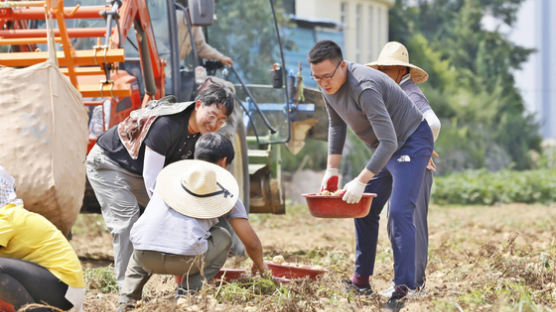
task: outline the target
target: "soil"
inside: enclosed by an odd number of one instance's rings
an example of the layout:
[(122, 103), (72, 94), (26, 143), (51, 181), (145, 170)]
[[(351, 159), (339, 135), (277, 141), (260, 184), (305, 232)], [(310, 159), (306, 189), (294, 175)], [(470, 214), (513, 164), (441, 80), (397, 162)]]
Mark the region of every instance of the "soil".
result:
[[(429, 214), (430, 247), (425, 296), (409, 300), (402, 311), (492, 311), (517, 310), (518, 305), (527, 307), (523, 311), (556, 309), (556, 205), (542, 205), (510, 204), (497, 206), (431, 207)], [(312, 217), (305, 205), (288, 205), (286, 215), (250, 215), (250, 221), (263, 244), (265, 260), (282, 254), (286, 261), (322, 265), (330, 271), (324, 278), (309, 285), (299, 283), (288, 286), (294, 299), (285, 299), (275, 293), (260, 297), (257, 301), (219, 298), (214, 300), (216, 292), (222, 294), (220, 287), (214, 286), (197, 298), (191, 298), (184, 304), (176, 306), (173, 295), (175, 284), (172, 276), (155, 276), (147, 283), (144, 293), (145, 302), (136, 311), (306, 311), (377, 311), (387, 299), (374, 295), (371, 299), (344, 294), (341, 280), (352, 276), (354, 260), (354, 231), (352, 219), (320, 219)], [(105, 230), (99, 215), (80, 215), (71, 243), (87, 268), (107, 265), (112, 257), (111, 237)], [(389, 287), (393, 276), (391, 248), (385, 230), (385, 212), (383, 212), (374, 275), (371, 280), (372, 289), (379, 291)], [(85, 303), (85, 311), (114, 311), (117, 306), (117, 293), (104, 294), (97, 289), (89, 289)], [(250, 260), (232, 256), (224, 266), (248, 268)], [(296, 186), (285, 186), (298, 192), (315, 192), (315, 187), (301, 183)], [(302, 297), (293, 296), (297, 291)]]

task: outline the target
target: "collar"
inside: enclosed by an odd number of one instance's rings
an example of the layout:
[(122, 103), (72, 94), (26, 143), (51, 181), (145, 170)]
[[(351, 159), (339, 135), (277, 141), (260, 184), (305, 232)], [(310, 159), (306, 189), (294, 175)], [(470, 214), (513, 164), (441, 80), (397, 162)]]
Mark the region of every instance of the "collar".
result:
[(405, 75), (404, 75), (399, 83), (399, 85), (401, 85), (405, 83), (406, 82), (411, 79), (410, 73), (409, 73)]

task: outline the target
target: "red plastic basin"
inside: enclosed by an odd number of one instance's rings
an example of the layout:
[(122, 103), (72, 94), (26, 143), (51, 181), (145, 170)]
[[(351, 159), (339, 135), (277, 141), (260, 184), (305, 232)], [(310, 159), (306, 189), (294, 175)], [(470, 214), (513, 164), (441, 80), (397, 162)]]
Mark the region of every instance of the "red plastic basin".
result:
[(358, 218), (365, 217), (369, 212), (373, 198), (377, 196), (375, 193), (364, 193), (359, 203), (349, 204), (342, 200), (342, 195), (331, 195), (329, 196), (317, 195), (317, 193), (302, 194), (302, 196), (306, 198), (309, 209), (312, 216), (322, 218)]
[[(242, 269), (226, 268), (221, 268), (217, 274), (215, 276), (213, 280), (220, 280), (223, 275), (224, 275), (224, 280), (228, 282), (239, 279), (240, 278), (245, 274), (246, 274), (246, 270)], [(183, 276), (180, 276), (176, 275), (175, 278), (176, 283), (180, 285), (183, 280)]]
[(298, 267), (293, 265), (285, 265), (279, 264), (269, 261), (265, 261), (268, 268), (272, 271), (272, 275), (275, 277), (289, 279), (301, 278), (308, 277), (315, 280), (318, 276), (328, 272), (326, 269), (320, 269), (314, 268), (310, 266), (302, 266)]
[(0, 312), (15, 312), (13, 305), (0, 299)]
[(219, 272), (215, 275), (214, 279), (216, 280), (220, 280), (224, 275), (224, 280), (228, 282), (239, 279), (245, 274), (246, 274), (246, 270), (242, 269), (224, 268), (223, 268), (219, 270)]

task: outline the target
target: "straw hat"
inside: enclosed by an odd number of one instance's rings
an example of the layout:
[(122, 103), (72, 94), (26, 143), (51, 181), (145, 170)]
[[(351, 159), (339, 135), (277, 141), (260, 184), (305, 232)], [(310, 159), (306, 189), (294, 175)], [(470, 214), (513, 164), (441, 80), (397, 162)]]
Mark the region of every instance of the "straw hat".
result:
[(428, 79), (428, 73), (419, 67), (409, 63), (409, 55), (407, 50), (405, 46), (401, 43), (394, 41), (386, 43), (386, 44), (381, 51), (377, 60), (372, 62), (365, 65), (376, 69), (380, 66), (405, 66), (410, 67), (410, 76), (415, 83), (418, 84), (424, 82)]
[(204, 219), (216, 218), (225, 214), (230, 211), (238, 199), (239, 189), (237, 182), (231, 173), (225, 169), (217, 165), (201, 160), (183, 160), (170, 164), (162, 169), (157, 178), (156, 185), (156, 190), (161, 196), (165, 203), (170, 207), (183, 215), (195, 218)]

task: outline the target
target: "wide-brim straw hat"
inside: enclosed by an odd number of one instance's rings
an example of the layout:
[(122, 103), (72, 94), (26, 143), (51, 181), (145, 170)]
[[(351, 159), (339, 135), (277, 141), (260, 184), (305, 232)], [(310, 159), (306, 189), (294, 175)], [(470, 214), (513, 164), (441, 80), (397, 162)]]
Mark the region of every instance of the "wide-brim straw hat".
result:
[(159, 174), (157, 178), (155, 191), (161, 196), (163, 200), (169, 207), (186, 216), (201, 219), (207, 219), (219, 217), (225, 214), (231, 210), (238, 199), (239, 189), (237, 182), (231, 173), (225, 169), (217, 165), (201, 160), (183, 160), (167, 165)]
[(373, 68), (378, 69), (379, 66), (405, 66), (410, 68), (410, 76), (416, 84), (422, 83), (428, 80), (428, 73), (419, 67), (414, 65), (409, 62), (409, 54), (406, 47), (402, 44), (395, 41), (391, 41), (386, 44), (381, 51), (376, 61), (368, 63), (365, 65)]

